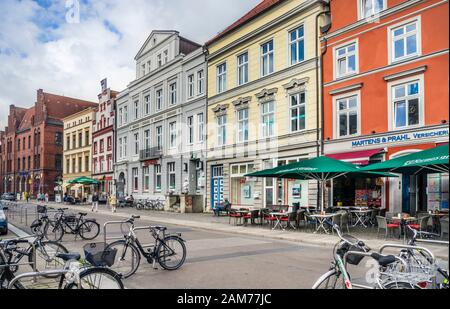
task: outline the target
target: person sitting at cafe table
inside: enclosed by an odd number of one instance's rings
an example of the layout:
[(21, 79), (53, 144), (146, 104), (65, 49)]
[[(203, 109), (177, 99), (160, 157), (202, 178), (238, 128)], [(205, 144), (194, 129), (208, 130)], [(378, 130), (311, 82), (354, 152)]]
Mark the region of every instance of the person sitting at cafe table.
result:
[(226, 212), (228, 214), (230, 212), (232, 204), (231, 204), (227, 198), (225, 198), (224, 202), (221, 204), (217, 205), (214, 209), (214, 213), (216, 216), (220, 216), (220, 212)]

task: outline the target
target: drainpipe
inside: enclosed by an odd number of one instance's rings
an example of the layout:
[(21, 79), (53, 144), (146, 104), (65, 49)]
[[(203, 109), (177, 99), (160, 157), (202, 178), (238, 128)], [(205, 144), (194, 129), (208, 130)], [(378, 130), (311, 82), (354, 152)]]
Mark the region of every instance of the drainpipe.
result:
[[(323, 128), (324, 124), (323, 109), (324, 105), (323, 94), (323, 55), (327, 52), (322, 50), (319, 56), (319, 46), (320, 42), (319, 37), (319, 21), (320, 17), (325, 16), (330, 16), (330, 0), (327, 1), (321, 1), (324, 11), (323, 11), (316, 15), (315, 22), (315, 48), (316, 70), (316, 129), (317, 151), (317, 158), (324, 154), (324, 146), (323, 141), (324, 135)], [(320, 182), (317, 182), (317, 200), (319, 202), (321, 189)], [(331, 23), (330, 23), (321, 29), (321, 33), (326, 33), (330, 29)], [(319, 64), (320, 66), (320, 73), (319, 70)]]
[(205, 111), (204, 124), (204, 137), (203, 137), (205, 145), (203, 148), (204, 150), (204, 156), (205, 158), (203, 166), (203, 171), (205, 179), (204, 180), (204, 212), (208, 211), (207, 210), (208, 189), (210, 189), (207, 181), (208, 177), (208, 172), (209, 172), (207, 164), (208, 162), (208, 143), (207, 145), (208, 137), (208, 126), (209, 122), (208, 115), (208, 104), (209, 86), (208, 79), (209, 81), (208, 71), (207, 58), (209, 54), (209, 51), (206, 45), (203, 46), (203, 51), (205, 58), (205, 99), (206, 105), (204, 111)]

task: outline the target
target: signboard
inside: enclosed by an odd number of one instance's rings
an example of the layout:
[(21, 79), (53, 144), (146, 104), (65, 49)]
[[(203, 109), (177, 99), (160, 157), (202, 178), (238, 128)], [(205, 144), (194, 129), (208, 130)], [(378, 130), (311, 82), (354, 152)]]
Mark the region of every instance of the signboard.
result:
[(426, 140), (432, 138), (440, 138), (449, 136), (449, 128), (445, 129), (441, 129), (429, 130), (420, 132), (412, 132), (400, 134), (396, 134), (379, 137), (369, 138), (352, 141), (352, 148), (358, 148), (377, 145), (399, 143), (406, 143), (414, 141), (422, 140)]
[(148, 160), (144, 162), (144, 166), (156, 165), (158, 164), (158, 160)]

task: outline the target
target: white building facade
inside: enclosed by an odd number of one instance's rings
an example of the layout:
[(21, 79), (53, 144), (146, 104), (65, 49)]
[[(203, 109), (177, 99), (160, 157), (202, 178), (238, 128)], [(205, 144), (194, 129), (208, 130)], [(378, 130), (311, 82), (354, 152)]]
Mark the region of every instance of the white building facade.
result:
[(116, 143), (115, 178), (119, 197), (132, 195), (136, 199), (158, 199), (167, 201), (166, 208), (176, 207), (182, 194), (196, 195), (203, 202), (205, 185), (204, 164), (206, 145), (206, 69), (205, 56), (200, 45), (182, 37), (175, 31), (153, 31), (135, 58), (136, 62), (136, 80), (130, 83), (127, 88), (117, 96)]

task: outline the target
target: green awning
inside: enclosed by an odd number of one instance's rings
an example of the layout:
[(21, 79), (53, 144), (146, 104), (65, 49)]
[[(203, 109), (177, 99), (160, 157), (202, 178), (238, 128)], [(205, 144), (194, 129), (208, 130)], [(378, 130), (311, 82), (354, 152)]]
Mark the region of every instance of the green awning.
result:
[(411, 175), (437, 173), (449, 173), (449, 145), (445, 145), (404, 156), (387, 161), (367, 166), (361, 169), (364, 171), (378, 171), (399, 173)]
[(99, 181), (83, 176), (83, 177), (76, 178), (67, 182), (70, 184), (77, 184), (88, 185), (92, 185), (99, 184)]

